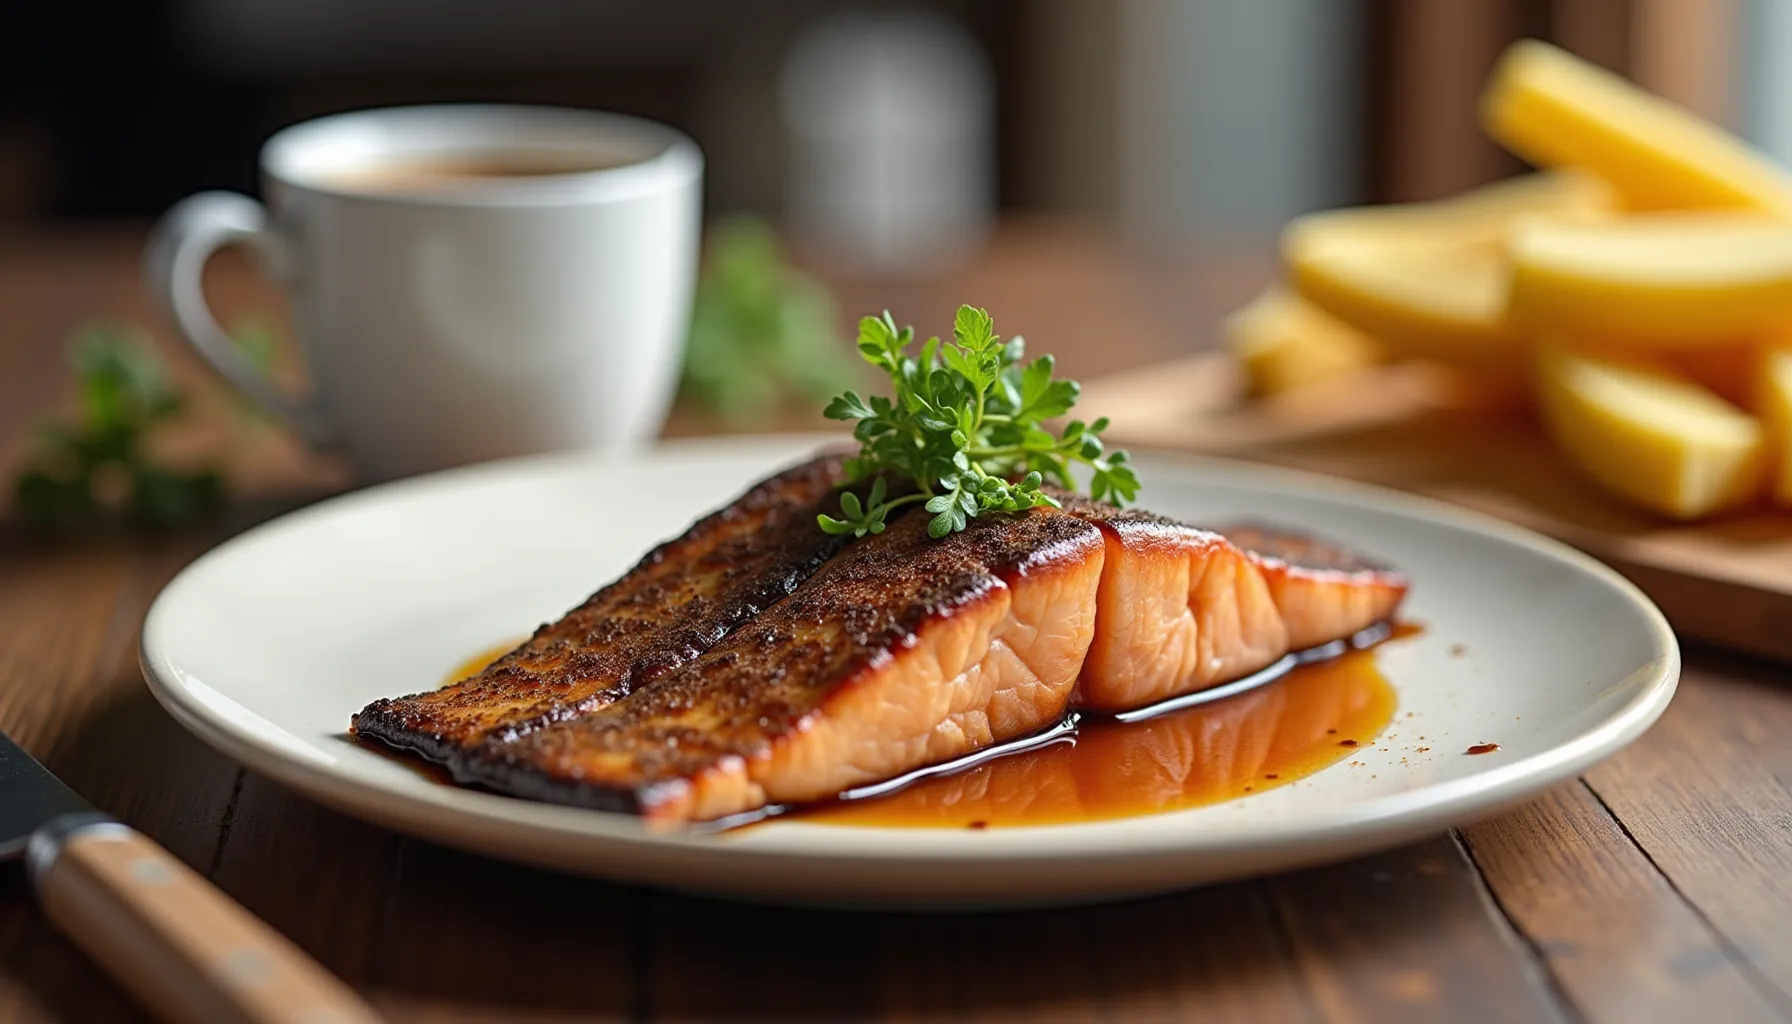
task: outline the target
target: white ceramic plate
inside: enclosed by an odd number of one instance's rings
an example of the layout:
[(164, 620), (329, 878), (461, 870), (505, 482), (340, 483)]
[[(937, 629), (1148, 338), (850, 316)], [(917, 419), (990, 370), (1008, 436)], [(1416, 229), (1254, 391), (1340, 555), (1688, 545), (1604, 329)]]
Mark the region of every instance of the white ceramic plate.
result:
[[(633, 563), (642, 551), (768, 472), (814, 449), (814, 437), (675, 444), (639, 458), (550, 457), (497, 463), (386, 485), (325, 502), (250, 531), (202, 557), (168, 585), (147, 615), (141, 660), (153, 692), (180, 722), (230, 756), (328, 805), (395, 829), (486, 854), (587, 874), (772, 900), (945, 905), (1070, 902), (1165, 890), (1354, 855), (1418, 838), (1524, 800), (1631, 742), (1663, 712), (1678, 679), (1679, 649), (1662, 615), (1630, 584), (1590, 559), (1534, 534), (1438, 504), (1316, 477), (1210, 460), (1140, 455), (1146, 508), (1197, 523), (1248, 515), (1320, 531), (1406, 569), (1416, 584), (1404, 614), (1426, 628), (1377, 654), (1401, 704), (1390, 736), (1317, 775), (1245, 799), (1161, 815), (1085, 824), (975, 831), (849, 827), (788, 820), (715, 835), (647, 834), (631, 817), (552, 806), (444, 786), (346, 739), (349, 716), (374, 698), (427, 689), (466, 657), (554, 618)], [(1498, 752), (1466, 757), (1465, 747), (1490, 740)]]

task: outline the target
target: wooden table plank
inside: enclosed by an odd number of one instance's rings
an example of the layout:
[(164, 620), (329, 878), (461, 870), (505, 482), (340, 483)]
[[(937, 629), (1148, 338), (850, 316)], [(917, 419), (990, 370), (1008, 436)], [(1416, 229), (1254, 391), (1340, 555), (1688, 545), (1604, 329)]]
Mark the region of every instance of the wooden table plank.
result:
[(0, 309), (7, 313), (0, 329), (0, 405), (0, 459), (24, 437), (27, 428), (43, 410), (58, 406), (71, 394), (63, 343), (76, 325), (112, 317), (125, 317), (143, 308), (130, 253), (141, 237), (139, 232), (105, 228), (83, 230), (58, 230), (0, 239)]
[(1100, 913), (1101, 930), (1088, 938), (1085, 946), (1094, 959), (1104, 1004), (1111, 1020), (1238, 1022), (1315, 1020), (1318, 1010), (1305, 988), (1265, 887), (1259, 882), (1240, 883), (1108, 908)]
[(377, 1005), (397, 1021), (459, 1022), (488, 1021), (623, 1021), (635, 1016), (638, 977), (642, 975), (645, 892), (592, 880), (567, 877), (455, 851), (419, 840), (401, 839), (379, 930), (379, 948), (371, 984)]
[[(879, 918), (787, 908), (760, 907), (668, 893), (650, 893), (643, 901), (644, 994), (641, 1009), (645, 1019), (659, 1021), (700, 1021), (726, 1019), (835, 1020), (874, 1014), (886, 995), (879, 972), (889, 968)], [(935, 942), (949, 942), (944, 928)]]
[(1779, 1013), (1792, 1020), (1792, 703), (1784, 684), (1784, 670), (1709, 651), (1697, 651), (1674, 702), (1654, 729), (1631, 747), (1586, 773), (1589, 786), (1668, 880), (1750, 968)]
[(252, 772), (244, 774), (212, 880), (252, 912), (286, 935), (349, 984), (364, 988), (372, 977), (399, 841), (394, 833), (327, 810)]
[(1671, 886), (1587, 787), (1578, 781), (1559, 788), (1527, 807), (1464, 830), (1466, 842), (1493, 895), (1569, 996), (1592, 1020), (1627, 1024), (1646, 1019), (1684, 1020), (1765, 1021), (1782, 1019), (1731, 948)]
[[(0, 554), (8, 568), (0, 574), (0, 727), (54, 770), (67, 760), (50, 752), (73, 731), (72, 723), (91, 702), (96, 679), (109, 673), (130, 633), (128, 610), (122, 610), (135, 559), (129, 550), (114, 546), (85, 548), (26, 546), (22, 537), (0, 536)], [(0, 889), (0, 1020), (103, 1020), (129, 1016), (131, 1007), (109, 983), (93, 981), (94, 972), (75, 949), (53, 932), (37, 909), (22, 873), (14, 870)]]
[(883, 914), (771, 908), (668, 894), (654, 895), (651, 928), (650, 1019), (676, 1021), (731, 1019), (838, 1020), (861, 1016), (896, 1021), (966, 1020), (1091, 1021), (1202, 1020), (1248, 1022), (1310, 1019), (1312, 1014), (1259, 886), (1243, 883), (1111, 906), (986, 914)]
[(1487, 896), (1477, 871), (1454, 836), (1443, 836), (1404, 848), (1343, 863), (1270, 878), (1265, 882), (1273, 895), (1303, 975), (1326, 1021), (1372, 1024), (1406, 1021), (1554, 1021), (1567, 1017), (1560, 995)]
[[(239, 769), (176, 724), (145, 689), (137, 658), (141, 620), (156, 592), (181, 567), (230, 532), (276, 509), (247, 505), (225, 521), (187, 533), (129, 542), (115, 537), (99, 543), (45, 542), (8, 533), (0, 546), (0, 634), (0, 714), (0, 723), (89, 801), (150, 836), (201, 872), (212, 868), (218, 858), (220, 829), (228, 814)], [(0, 906), (0, 917), (19, 919), (18, 943), (27, 951), (20, 975), (38, 992), (76, 1001), (45, 1019), (98, 1020), (136, 1017), (137, 1010), (80, 953), (48, 928), (20, 875)], [(9, 1019), (6, 992), (12, 984), (0, 967), (0, 1019)], [(56, 661), (82, 657), (92, 660), (59, 670)], [(63, 988), (53, 978), (83, 979)], [(10, 940), (0, 936), (0, 952), (10, 947)]]
[(137, 543), (138, 559), (114, 614), (126, 627), (79, 713), (72, 712), (45, 761), (62, 779), (95, 804), (158, 841), (177, 856), (202, 871), (215, 864), (219, 852), (218, 833), (232, 799), (237, 766), (176, 723), (156, 702), (144, 683), (138, 658), (142, 619), (156, 593), (181, 567), (223, 537), (232, 527), (223, 526)]

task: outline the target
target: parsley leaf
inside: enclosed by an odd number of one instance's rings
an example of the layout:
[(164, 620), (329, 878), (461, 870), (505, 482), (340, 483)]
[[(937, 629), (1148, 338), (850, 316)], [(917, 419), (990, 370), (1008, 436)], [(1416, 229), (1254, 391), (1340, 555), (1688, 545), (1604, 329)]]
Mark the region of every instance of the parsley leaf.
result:
[[(847, 466), (853, 480), (876, 479), (866, 499), (847, 493), (841, 499), (842, 518), (820, 515), (819, 526), (831, 534), (861, 536), (882, 532), (893, 510), (917, 502), (930, 514), (928, 533), (936, 539), (964, 529), (969, 520), (985, 513), (1011, 514), (1059, 502), (1043, 489), (1047, 481), (1075, 490), (1074, 466), (1087, 467), (1091, 497), (1121, 503), (1135, 499), (1140, 485), (1124, 450), (1107, 450), (1100, 436), (1108, 425), (1105, 417), (1090, 424), (1072, 420), (1057, 434), (1045, 425), (1070, 411), (1081, 393), (1075, 381), (1053, 379), (1055, 363), (1049, 354), (1024, 363), (1024, 340), (999, 338), (988, 311), (967, 305), (956, 311), (951, 342), (930, 337), (913, 356), (914, 329), (897, 326), (889, 313), (860, 320), (857, 346), (862, 358), (889, 377), (893, 397), (840, 394), (826, 406), (826, 417), (853, 423), (860, 450)], [(912, 481), (915, 488), (890, 499), (884, 481), (891, 475)]]
[(70, 347), (70, 360), (79, 384), (81, 416), (74, 424), (47, 424), (39, 428), (33, 456), (14, 481), (14, 507), (30, 526), (50, 530), (70, 530), (98, 524), (114, 511), (136, 525), (161, 528), (183, 525), (221, 505), (223, 494), (222, 478), (214, 471), (179, 471), (157, 466), (147, 450), (147, 438), (183, 410), (184, 402), (140, 332), (96, 325), (76, 332)]
[(792, 400), (821, 401), (859, 378), (853, 362), (835, 341), (835, 307), (826, 289), (785, 262), (772, 229), (759, 219), (736, 217), (720, 223), (713, 235), (695, 298), (683, 369), (682, 392), (692, 402), (732, 424), (745, 424), (775, 413)]

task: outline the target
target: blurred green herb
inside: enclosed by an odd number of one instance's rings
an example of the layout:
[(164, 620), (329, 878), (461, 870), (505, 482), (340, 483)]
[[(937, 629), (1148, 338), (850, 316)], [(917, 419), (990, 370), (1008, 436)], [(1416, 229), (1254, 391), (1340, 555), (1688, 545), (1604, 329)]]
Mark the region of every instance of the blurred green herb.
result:
[(150, 434), (179, 415), (185, 403), (141, 332), (126, 327), (94, 325), (77, 330), (71, 341), (68, 355), (79, 386), (80, 414), (72, 424), (48, 423), (37, 428), (36, 451), (14, 482), (15, 508), (30, 526), (62, 532), (95, 525), (115, 513), (134, 525), (162, 528), (182, 525), (219, 506), (223, 491), (221, 477), (214, 471), (183, 472), (156, 465), (146, 448)]
[[(256, 371), (264, 376), (273, 375), (277, 352), (281, 344), (281, 334), (269, 321), (258, 315), (251, 314), (235, 319), (228, 333), (241, 353)], [(229, 393), (237, 413), (250, 425), (265, 427), (274, 425), (276, 421), (265, 408), (242, 392), (232, 388)]]
[(712, 235), (710, 251), (698, 286), (683, 373), (683, 390), (697, 405), (733, 423), (763, 418), (785, 407), (820, 402), (859, 379), (854, 362), (837, 340), (834, 303), (824, 288), (783, 261), (775, 232), (758, 218), (738, 217), (722, 222)]
[[(1135, 497), (1140, 485), (1124, 450), (1106, 450), (1100, 435), (1108, 425), (1105, 417), (1088, 424), (1073, 419), (1056, 435), (1043, 424), (1068, 412), (1081, 395), (1076, 381), (1053, 379), (1054, 358), (1045, 354), (1023, 365), (1024, 339), (1001, 340), (987, 311), (966, 305), (958, 308), (951, 342), (930, 337), (916, 357), (907, 351), (915, 335), (912, 327), (897, 327), (889, 313), (861, 320), (858, 341), (861, 357), (888, 375), (894, 396), (862, 398), (851, 390), (831, 401), (824, 414), (831, 419), (853, 421), (861, 452), (849, 462), (848, 473), (855, 480), (877, 477), (865, 502), (850, 492), (840, 497), (845, 520), (821, 514), (818, 525), (828, 533), (861, 535), (881, 533), (892, 510), (918, 500), (932, 516), (928, 531), (935, 539), (966, 528), (968, 519), (985, 512), (1010, 513), (1059, 502), (1041, 488), (1047, 479), (1074, 491), (1073, 463), (1090, 469), (1090, 496), (1122, 503)], [(886, 497), (885, 471), (913, 480), (917, 490), (892, 499)]]
[(247, 315), (235, 320), (229, 333), (239, 349), (252, 366), (263, 374), (271, 373), (274, 365), (276, 353), (280, 345), (279, 332), (268, 320), (256, 315)]

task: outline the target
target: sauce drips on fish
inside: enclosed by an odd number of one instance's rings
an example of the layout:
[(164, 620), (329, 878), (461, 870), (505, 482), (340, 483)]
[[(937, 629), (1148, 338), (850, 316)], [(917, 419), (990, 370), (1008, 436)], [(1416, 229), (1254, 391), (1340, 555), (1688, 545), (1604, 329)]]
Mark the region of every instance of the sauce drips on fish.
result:
[(503, 656), (520, 646), (523, 641), (519, 639), (486, 648), (460, 662), (441, 679), (439, 686), (448, 686), (479, 673)]
[(1370, 743), (1391, 722), (1397, 703), (1395, 691), (1376, 666), (1374, 650), (1357, 650), (1299, 666), (1275, 682), (1217, 701), (1134, 721), (1088, 717), (1055, 743), (999, 757), (955, 774), (925, 778), (895, 792), (869, 799), (838, 802), (794, 812), (804, 822), (860, 826), (978, 829), (1059, 824), (1132, 817), (1216, 803), (1288, 785), (1343, 760)]
[[(1376, 666), (1376, 645), (1418, 633), (1419, 627), (1402, 624), (1364, 632), (1354, 649), (1341, 643), (1295, 656), (1255, 677), (1121, 716), (1077, 715), (1042, 733), (973, 754), (959, 763), (928, 768), (899, 779), (843, 794), (844, 799), (806, 807), (780, 807), (733, 822), (710, 823), (710, 828), (778, 816), (819, 824), (881, 827), (982, 829), (1074, 823), (1140, 816), (1222, 802), (1296, 782), (1351, 756), (1378, 736), (1393, 718), (1398, 696)], [(441, 682), (444, 686), (475, 674), (517, 646), (516, 640), (480, 651), (456, 666)], [(441, 767), (391, 755), (436, 782), (454, 784)]]

